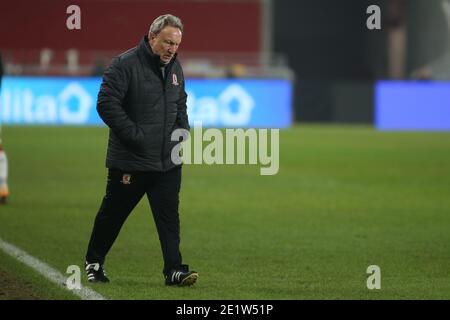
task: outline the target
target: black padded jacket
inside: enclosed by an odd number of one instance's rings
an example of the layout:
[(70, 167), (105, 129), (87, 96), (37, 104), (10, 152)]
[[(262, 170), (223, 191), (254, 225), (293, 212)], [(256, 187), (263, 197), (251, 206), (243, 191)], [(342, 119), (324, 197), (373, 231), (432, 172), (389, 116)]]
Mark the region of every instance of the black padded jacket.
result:
[(112, 62), (105, 72), (98, 96), (97, 111), (102, 119), (110, 129), (106, 161), (106, 167), (113, 169), (134, 172), (156, 171), (161, 172), (170, 170), (176, 166), (171, 159), (171, 153), (173, 148), (178, 142), (171, 141), (171, 133), (178, 128), (189, 129), (186, 104), (187, 98), (182, 68), (175, 56), (165, 68), (165, 77), (163, 78), (159, 56), (153, 53), (149, 45), (147, 36), (144, 36), (139, 45), (114, 58)]

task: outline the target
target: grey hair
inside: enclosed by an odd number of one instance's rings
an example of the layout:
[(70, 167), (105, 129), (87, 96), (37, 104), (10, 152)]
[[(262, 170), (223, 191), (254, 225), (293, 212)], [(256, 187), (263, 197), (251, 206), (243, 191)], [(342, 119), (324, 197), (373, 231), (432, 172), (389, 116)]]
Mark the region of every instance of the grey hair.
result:
[(183, 25), (180, 19), (177, 17), (173, 15), (169, 14), (165, 14), (158, 17), (154, 20), (150, 27), (149, 32), (154, 34), (158, 34), (161, 30), (167, 26), (175, 27), (179, 29), (182, 33), (183, 31)]

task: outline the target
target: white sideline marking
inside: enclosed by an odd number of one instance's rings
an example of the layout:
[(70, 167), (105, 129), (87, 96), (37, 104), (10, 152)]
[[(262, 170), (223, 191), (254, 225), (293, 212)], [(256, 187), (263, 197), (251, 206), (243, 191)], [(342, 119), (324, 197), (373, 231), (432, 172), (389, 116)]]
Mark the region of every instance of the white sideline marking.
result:
[[(15, 246), (5, 241), (0, 238), (0, 248), (6, 253), (28, 266), (35, 270), (46, 278), (60, 287), (65, 289), (80, 297), (81, 299), (86, 300), (106, 300), (104, 297), (92, 289), (81, 286), (81, 289), (70, 290), (65, 286), (67, 277), (66, 277), (61, 273), (47, 264), (34, 257), (30, 255), (26, 252)], [(85, 268), (81, 268), (82, 270)]]

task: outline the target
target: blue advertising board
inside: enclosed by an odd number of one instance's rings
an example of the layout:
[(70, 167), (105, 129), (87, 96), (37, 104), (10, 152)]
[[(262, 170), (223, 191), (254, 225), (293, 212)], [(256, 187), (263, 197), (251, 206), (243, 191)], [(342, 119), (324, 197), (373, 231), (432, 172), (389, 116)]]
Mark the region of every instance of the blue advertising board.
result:
[[(186, 79), (186, 90), (188, 94), (188, 111), (190, 124), (201, 121), (204, 126), (213, 127), (228, 127), (285, 128), (290, 126), (292, 119), (292, 83), (287, 80), (264, 80)], [(4, 77), (0, 100), (0, 123), (12, 125), (104, 125), (96, 110), (97, 95), (101, 82), (101, 78), (47, 77)]]
[(444, 82), (389, 81), (381, 81), (376, 84), (375, 93), (375, 120), (377, 129), (384, 130), (437, 130), (446, 131), (450, 130), (450, 82)]

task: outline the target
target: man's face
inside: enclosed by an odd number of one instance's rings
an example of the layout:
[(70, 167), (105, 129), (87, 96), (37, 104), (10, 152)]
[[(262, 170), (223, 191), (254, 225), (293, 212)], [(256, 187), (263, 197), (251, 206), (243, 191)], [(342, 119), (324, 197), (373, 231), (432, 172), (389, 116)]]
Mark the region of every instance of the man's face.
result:
[(182, 35), (181, 30), (175, 27), (168, 26), (164, 28), (156, 35), (152, 33), (149, 34), (149, 42), (152, 49), (154, 53), (160, 56), (160, 60), (165, 64), (168, 64), (175, 54), (176, 53), (181, 42)]

